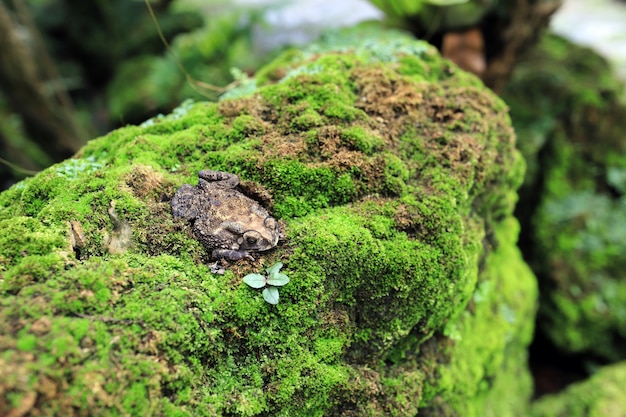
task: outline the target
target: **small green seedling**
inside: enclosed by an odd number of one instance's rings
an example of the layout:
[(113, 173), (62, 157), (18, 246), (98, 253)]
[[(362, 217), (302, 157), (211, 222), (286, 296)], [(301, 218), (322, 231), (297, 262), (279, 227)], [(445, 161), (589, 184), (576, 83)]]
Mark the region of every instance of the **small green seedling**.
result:
[(260, 274), (249, 274), (244, 277), (242, 281), (250, 286), (250, 287), (258, 289), (267, 286), (263, 291), (262, 294), (265, 301), (271, 304), (277, 304), (279, 300), (279, 292), (277, 287), (286, 285), (289, 281), (289, 278), (284, 274), (279, 272), (283, 265), (281, 261), (266, 269), (267, 276)]

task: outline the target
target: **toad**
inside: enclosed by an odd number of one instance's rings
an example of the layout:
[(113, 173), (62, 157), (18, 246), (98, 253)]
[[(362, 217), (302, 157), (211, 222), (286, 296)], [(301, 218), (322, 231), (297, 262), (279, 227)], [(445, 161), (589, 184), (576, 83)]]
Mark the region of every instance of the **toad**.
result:
[(194, 235), (210, 252), (214, 259), (240, 260), (244, 258), (255, 260), (250, 253), (265, 251), (275, 247), (280, 236), (278, 222), (258, 203), (235, 189), (239, 182), (238, 176), (231, 173), (209, 170), (203, 170), (198, 173), (199, 181), (196, 186), (185, 184), (178, 189), (170, 202), (175, 218), (181, 218), (191, 222)]

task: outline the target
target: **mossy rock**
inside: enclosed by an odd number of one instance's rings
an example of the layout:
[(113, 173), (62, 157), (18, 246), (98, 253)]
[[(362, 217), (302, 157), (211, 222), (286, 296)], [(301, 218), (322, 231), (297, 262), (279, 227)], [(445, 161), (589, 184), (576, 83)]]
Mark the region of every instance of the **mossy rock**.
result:
[(626, 415), (626, 397), (623, 392), (626, 385), (626, 362), (620, 362), (602, 368), (586, 381), (577, 383), (570, 386), (565, 390), (558, 394), (544, 396), (534, 403), (528, 415), (535, 417), (616, 417)]
[(620, 101), (624, 89), (604, 59), (589, 49), (576, 46), (561, 38), (552, 35), (545, 37), (537, 48), (519, 68), (504, 97), (511, 106), (512, 115), (519, 139), (519, 146), (529, 163), (518, 214), (523, 225), (522, 247), (540, 279), (542, 299), (539, 321), (545, 334), (562, 350), (572, 353), (590, 353), (612, 360), (626, 358), (626, 237), (626, 108)]
[[(432, 48), (400, 33), (350, 33), (322, 41), (315, 51), (289, 51), (260, 73), (255, 93), (214, 103), (186, 105), (171, 115), (120, 129), (91, 142), (75, 157), (18, 184), (0, 195), (0, 289), (2, 296), (0, 315), (0, 410), (30, 410), (43, 415), (163, 415), (226, 416), (415, 415), (418, 410), (446, 415), (517, 415), (531, 392), (524, 354), (532, 331), (536, 291), (533, 277), (514, 246), (518, 229), (511, 215), (524, 170), (504, 103), (473, 78), (440, 58)], [(227, 266), (224, 275), (213, 274), (206, 250), (191, 236), (189, 226), (173, 219), (169, 200), (181, 183), (195, 183), (200, 169), (224, 170), (241, 176), (241, 190), (253, 195), (284, 223), (286, 238), (275, 249)], [(280, 262), (292, 282), (281, 288), (278, 306), (265, 303), (260, 293), (242, 283), (242, 277)]]
[[(488, 255), (479, 275), (479, 282), (466, 308), (460, 315), (446, 323), (442, 331), (422, 345), (418, 361), (420, 370), (433, 370), (424, 389), (421, 401), (425, 408), (419, 410), (419, 415), (485, 417), (522, 416), (527, 414), (528, 402), (532, 394), (531, 376), (527, 369), (527, 348), (533, 337), (533, 318), (535, 314), (537, 291), (534, 276), (515, 244), (519, 228), (516, 219), (509, 218), (496, 226), (495, 237), (502, 245)], [(445, 366), (437, 365), (445, 357)]]

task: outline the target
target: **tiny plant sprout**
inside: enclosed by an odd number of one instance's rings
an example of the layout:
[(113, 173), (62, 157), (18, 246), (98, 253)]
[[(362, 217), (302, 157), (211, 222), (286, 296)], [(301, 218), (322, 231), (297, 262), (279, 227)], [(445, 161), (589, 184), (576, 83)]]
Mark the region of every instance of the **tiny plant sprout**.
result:
[(243, 282), (253, 288), (257, 289), (265, 287), (267, 285), (263, 290), (262, 294), (265, 301), (271, 304), (277, 304), (279, 300), (279, 292), (277, 287), (286, 285), (289, 281), (289, 278), (284, 274), (279, 272), (283, 265), (280, 261), (272, 266), (266, 269), (267, 275), (257, 274), (248, 274), (243, 278)]
[(244, 276), (243, 281), (251, 287), (256, 289), (261, 288), (265, 286), (267, 282), (267, 278), (263, 275), (259, 274), (249, 274), (249, 275)]
[(279, 272), (283, 265), (280, 261), (274, 265), (266, 270), (268, 274), (267, 284), (274, 286), (284, 286), (289, 282), (289, 278), (284, 274)]
[(265, 301), (271, 304), (277, 304), (279, 300), (279, 293), (278, 288), (274, 287), (268, 287), (263, 290), (262, 294)]

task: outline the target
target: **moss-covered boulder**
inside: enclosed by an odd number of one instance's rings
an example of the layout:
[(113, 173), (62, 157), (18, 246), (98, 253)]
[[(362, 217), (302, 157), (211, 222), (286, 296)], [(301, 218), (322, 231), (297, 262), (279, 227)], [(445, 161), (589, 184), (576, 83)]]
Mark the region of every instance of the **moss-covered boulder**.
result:
[(620, 101), (624, 87), (615, 77), (605, 60), (587, 48), (581, 48), (555, 36), (547, 36), (517, 71), (504, 98), (510, 104), (521, 150), (529, 161), (518, 214), (523, 223), (523, 249), (539, 277), (542, 297), (539, 321), (545, 334), (562, 350), (571, 353), (590, 353), (612, 360), (626, 357), (626, 191), (626, 108)]
[(570, 386), (559, 394), (545, 396), (534, 403), (529, 414), (534, 417), (616, 417), (626, 415), (626, 397), (623, 390), (626, 385), (626, 363), (622, 362), (599, 369), (600, 370), (587, 380)]
[[(505, 105), (475, 79), (442, 60), (432, 48), (401, 34), (356, 32), (324, 41), (307, 51), (288, 52), (258, 74), (256, 91), (220, 102), (185, 106), (169, 116), (117, 130), (88, 144), (76, 157), (20, 183), (0, 195), (0, 352), (0, 409), (49, 415), (192, 415), (197, 416), (416, 415), (521, 415), (531, 391), (524, 350), (531, 336), (536, 294), (534, 279), (516, 248), (517, 223), (511, 216), (523, 170)], [(192, 236), (189, 225), (174, 219), (168, 202), (181, 183), (195, 184), (198, 170), (208, 168), (236, 173), (243, 180), (239, 189), (258, 200), (284, 223), (285, 239), (275, 249), (227, 266), (224, 275), (214, 273), (206, 251)], [(291, 282), (280, 289), (279, 305), (268, 305), (257, 291), (242, 283), (243, 275), (258, 272), (280, 261)]]

